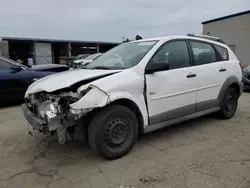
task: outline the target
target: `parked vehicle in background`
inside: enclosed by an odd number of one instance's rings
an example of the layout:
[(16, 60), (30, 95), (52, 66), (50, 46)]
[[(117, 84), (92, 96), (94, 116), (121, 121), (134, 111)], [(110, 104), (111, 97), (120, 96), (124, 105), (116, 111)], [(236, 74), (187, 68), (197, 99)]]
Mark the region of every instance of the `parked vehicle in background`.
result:
[(87, 64), (91, 63), (92, 62), (100, 56), (101, 56), (101, 53), (96, 53), (94, 54), (93, 54), (83, 59), (79, 59), (74, 61), (73, 63), (73, 67), (74, 69), (81, 68), (81, 67), (86, 65)]
[[(238, 101), (243, 89), (242, 76), (242, 71), (237, 58), (230, 48), (217, 38), (206, 36), (170, 36), (139, 40), (121, 44), (108, 51), (82, 69), (49, 76), (30, 85), (25, 95), (26, 103), (22, 105), (23, 112), (26, 119), (33, 127), (45, 134), (50, 133), (56, 133), (61, 144), (70, 138), (79, 138), (77, 135), (86, 133), (88, 142), (91, 148), (107, 159), (115, 159), (123, 156), (131, 150), (139, 133), (147, 133), (171, 125), (212, 113), (217, 113), (218, 117), (225, 119), (231, 118), (236, 112)], [(60, 82), (63, 78), (64, 82)]]
[(84, 59), (91, 55), (92, 54), (80, 54), (78, 55), (77, 55), (75, 60), (82, 59)]
[(68, 66), (73, 67), (73, 62), (76, 60), (83, 59), (89, 56), (91, 54), (78, 54), (80, 55), (69, 57), (67, 58), (66, 63)]
[(72, 64), (75, 59), (75, 56), (69, 56), (71, 57), (67, 57), (65, 61), (66, 61), (66, 65), (70, 66), (71, 68), (72, 66)]
[(243, 75), (242, 80), (244, 84), (244, 90), (246, 91), (250, 91), (250, 66), (248, 66), (244, 68), (243, 68), (242, 72), (243, 70)]
[(25, 92), (30, 84), (39, 79), (45, 76), (55, 73), (55, 72), (44, 71), (40, 71), (34, 70), (21, 64), (4, 57), (0, 57), (0, 105), (14, 104), (23, 101)]
[(40, 71), (58, 72), (61, 72), (66, 71), (70, 69), (70, 67), (66, 65), (56, 64), (44, 64), (40, 65), (32, 65), (31, 69), (33, 70)]

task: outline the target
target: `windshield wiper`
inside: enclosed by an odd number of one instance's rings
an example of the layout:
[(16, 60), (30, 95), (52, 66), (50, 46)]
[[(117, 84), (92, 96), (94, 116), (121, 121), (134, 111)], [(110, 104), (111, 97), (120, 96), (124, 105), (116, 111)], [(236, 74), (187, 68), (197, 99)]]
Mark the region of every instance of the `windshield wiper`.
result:
[(91, 67), (91, 69), (101, 69), (110, 70), (111, 68), (103, 66), (97, 66), (95, 67)]

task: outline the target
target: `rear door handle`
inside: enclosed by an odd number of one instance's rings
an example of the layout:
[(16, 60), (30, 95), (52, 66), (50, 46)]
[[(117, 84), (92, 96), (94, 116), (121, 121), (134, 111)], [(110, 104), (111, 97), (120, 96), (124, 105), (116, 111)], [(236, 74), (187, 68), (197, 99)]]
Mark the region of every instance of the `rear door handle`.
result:
[(196, 77), (196, 74), (191, 73), (186, 76), (188, 78)]
[(223, 72), (227, 70), (224, 68), (222, 68), (218, 71)]

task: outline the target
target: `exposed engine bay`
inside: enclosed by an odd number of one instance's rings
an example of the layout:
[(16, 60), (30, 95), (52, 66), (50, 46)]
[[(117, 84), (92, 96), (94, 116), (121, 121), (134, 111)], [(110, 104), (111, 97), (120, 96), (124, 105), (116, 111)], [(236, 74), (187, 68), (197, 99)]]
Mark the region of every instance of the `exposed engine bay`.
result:
[(26, 101), (27, 106), (33, 114), (37, 116), (45, 122), (39, 131), (45, 134), (49, 132), (52, 133), (57, 133), (59, 143), (64, 144), (67, 139), (68, 135), (72, 137), (74, 136), (66, 133), (70, 133), (66, 130), (71, 127), (75, 127), (77, 125), (77, 121), (84, 113), (75, 113), (70, 111), (69, 105), (79, 100), (80, 97), (78, 93), (68, 92), (54, 93), (38, 92), (40, 93), (30, 94)]

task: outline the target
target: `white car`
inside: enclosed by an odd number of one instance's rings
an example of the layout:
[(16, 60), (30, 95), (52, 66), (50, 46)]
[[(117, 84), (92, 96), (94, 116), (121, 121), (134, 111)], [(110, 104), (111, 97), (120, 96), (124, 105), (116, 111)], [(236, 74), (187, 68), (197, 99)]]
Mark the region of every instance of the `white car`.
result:
[[(57, 133), (59, 143), (64, 143), (68, 138), (79, 139), (79, 133), (82, 138), (86, 135), (89, 145), (103, 157), (109, 159), (115, 159), (123, 156), (132, 149), (139, 133), (146, 133), (174, 124), (212, 113), (217, 113), (220, 118), (227, 119), (232, 117), (237, 109), (238, 99), (242, 93), (243, 85), (241, 81), (242, 77), (242, 71), (237, 58), (229, 47), (216, 38), (205, 36), (169, 36), (157, 38), (145, 39), (121, 44), (104, 54), (83, 69), (63, 72), (43, 78), (30, 85), (25, 95), (26, 103), (21, 106), (25, 117), (32, 127), (44, 133)], [(113, 59), (117, 56), (117, 62)]]
[(74, 61), (73, 63), (73, 67), (76, 68), (80, 68), (81, 66), (85, 66), (85, 65), (90, 63), (100, 56), (102, 54), (100, 53), (96, 53), (91, 55), (90, 55), (87, 57), (83, 59), (79, 59)]

